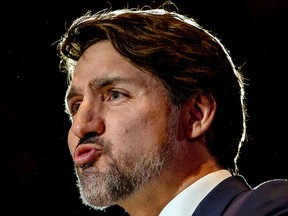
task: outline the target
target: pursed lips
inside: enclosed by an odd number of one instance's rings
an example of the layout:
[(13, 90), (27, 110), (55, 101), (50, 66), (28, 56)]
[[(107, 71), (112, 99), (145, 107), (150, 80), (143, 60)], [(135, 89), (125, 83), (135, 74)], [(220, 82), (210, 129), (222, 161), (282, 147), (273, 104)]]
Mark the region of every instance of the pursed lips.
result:
[(94, 145), (96, 144), (81, 144), (76, 148), (73, 160), (75, 165), (80, 167), (84, 165), (85, 164), (93, 162), (96, 158), (100, 156), (101, 152), (101, 148), (96, 146)]

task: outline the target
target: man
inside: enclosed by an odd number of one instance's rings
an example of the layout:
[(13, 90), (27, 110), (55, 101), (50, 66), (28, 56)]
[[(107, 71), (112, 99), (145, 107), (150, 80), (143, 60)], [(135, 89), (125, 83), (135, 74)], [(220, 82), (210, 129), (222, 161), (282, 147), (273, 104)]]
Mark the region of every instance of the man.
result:
[(174, 12), (170, 12), (163, 9), (145, 9), (125, 9), (113, 11), (102, 11), (96, 14), (88, 13), (74, 21), (59, 43), (62, 68), (68, 72), (69, 82), (66, 97), (66, 107), (71, 120), (71, 126), (68, 136), (69, 149), (73, 158), (80, 193), (83, 203), (96, 209), (104, 209), (113, 205), (121, 206), (132, 216), (158, 215), (162, 216), (219, 215), (283, 215), (288, 212), (288, 180), (272, 180), (252, 189), (240, 174), (236, 163), (246, 135), (246, 116), (244, 79), (241, 73), (233, 63), (228, 52), (218, 39), (193, 20)]

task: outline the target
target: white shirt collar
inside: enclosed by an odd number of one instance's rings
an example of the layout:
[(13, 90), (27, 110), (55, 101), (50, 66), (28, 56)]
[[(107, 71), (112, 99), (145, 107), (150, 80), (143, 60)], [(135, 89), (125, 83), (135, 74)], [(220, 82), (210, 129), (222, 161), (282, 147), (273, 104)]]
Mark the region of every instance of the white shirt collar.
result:
[(198, 205), (205, 196), (215, 187), (222, 181), (232, 175), (230, 173), (228, 170), (220, 170), (215, 172), (214, 172), (207, 175), (198, 180), (184, 190), (168, 203), (160, 213), (159, 216), (191, 216)]

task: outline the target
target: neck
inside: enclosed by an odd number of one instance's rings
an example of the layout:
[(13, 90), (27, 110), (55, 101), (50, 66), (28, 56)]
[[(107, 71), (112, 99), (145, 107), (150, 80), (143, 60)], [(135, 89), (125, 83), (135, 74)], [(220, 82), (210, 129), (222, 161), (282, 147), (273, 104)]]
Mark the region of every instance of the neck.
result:
[[(160, 178), (155, 179), (145, 185), (127, 199), (118, 203), (132, 216), (158, 216), (163, 208), (176, 196), (185, 189), (192, 184), (201, 178), (210, 173), (221, 169), (213, 160), (209, 160), (205, 163), (197, 166), (191, 169), (187, 170), (188, 164), (182, 164), (182, 166), (175, 166), (179, 169), (166, 170), (161, 174)], [(181, 167), (181, 169), (178, 168)]]

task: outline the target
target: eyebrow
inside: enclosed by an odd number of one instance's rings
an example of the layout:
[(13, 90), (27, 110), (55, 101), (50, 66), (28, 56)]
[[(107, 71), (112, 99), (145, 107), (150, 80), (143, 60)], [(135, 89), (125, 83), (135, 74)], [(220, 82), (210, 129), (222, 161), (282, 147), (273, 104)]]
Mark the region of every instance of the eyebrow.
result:
[[(113, 77), (109, 78), (96, 78), (92, 80), (88, 83), (89, 88), (90, 88), (93, 90), (95, 90), (103, 88), (110, 85), (114, 85), (118, 83), (125, 82), (129, 82), (132, 80), (130, 79), (124, 79), (120, 77)], [(68, 101), (72, 98), (78, 95), (80, 95), (80, 91), (77, 87), (73, 86), (71, 86), (67, 92), (66, 97), (66, 101)]]
[(107, 86), (112, 85), (123, 82), (127, 82), (127, 79), (125, 79), (118, 77), (111, 77), (109, 78), (98, 78), (94, 79), (88, 83), (88, 85), (91, 89), (95, 90), (106, 87)]

